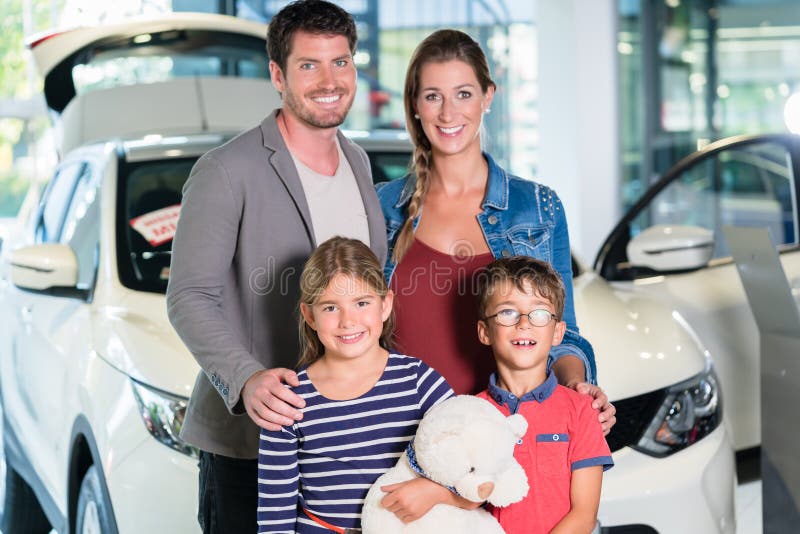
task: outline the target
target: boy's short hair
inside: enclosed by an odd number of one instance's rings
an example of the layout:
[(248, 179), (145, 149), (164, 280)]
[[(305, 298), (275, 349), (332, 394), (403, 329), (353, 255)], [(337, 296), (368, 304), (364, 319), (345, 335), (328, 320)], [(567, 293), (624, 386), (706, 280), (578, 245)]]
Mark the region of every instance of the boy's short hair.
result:
[(275, 61), (282, 71), (285, 71), (287, 58), (290, 54), (293, 38), (296, 32), (301, 31), (317, 35), (340, 35), (347, 38), (351, 53), (355, 52), (357, 41), (357, 33), (354, 20), (348, 12), (333, 3), (323, 0), (298, 0), (288, 4), (273, 16), (269, 24), (267, 35), (267, 52), (270, 60)]
[(478, 289), (479, 312), (481, 319), (485, 318), (488, 303), (499, 283), (506, 281), (512, 282), (518, 290), (525, 292), (527, 290), (526, 285), (530, 284), (534, 292), (541, 297), (550, 301), (553, 306), (557, 320), (561, 321), (564, 309), (565, 287), (562, 279), (558, 272), (549, 263), (526, 256), (515, 256), (507, 258), (498, 259), (489, 264), (479, 278)]

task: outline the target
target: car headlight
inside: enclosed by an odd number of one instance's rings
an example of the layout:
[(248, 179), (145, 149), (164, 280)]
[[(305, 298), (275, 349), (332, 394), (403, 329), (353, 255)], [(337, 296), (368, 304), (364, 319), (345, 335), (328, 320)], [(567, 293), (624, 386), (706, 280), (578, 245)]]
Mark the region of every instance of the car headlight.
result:
[(705, 371), (683, 382), (668, 388), (663, 402), (641, 438), (633, 448), (650, 455), (658, 457), (665, 457), (691, 445), (708, 435), (720, 424), (722, 415), (720, 389), (714, 372), (709, 364)]
[(199, 457), (198, 450), (184, 441), (180, 439), (179, 435), (185, 416), (188, 399), (161, 391), (132, 380), (133, 391), (138, 405), (140, 414), (147, 430), (159, 442), (179, 452), (195, 458)]

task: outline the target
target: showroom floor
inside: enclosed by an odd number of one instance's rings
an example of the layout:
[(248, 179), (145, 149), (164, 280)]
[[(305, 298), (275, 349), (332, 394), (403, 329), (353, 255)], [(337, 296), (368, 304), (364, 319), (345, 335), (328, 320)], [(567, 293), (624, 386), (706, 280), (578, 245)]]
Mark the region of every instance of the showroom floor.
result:
[(736, 498), (737, 534), (762, 534), (761, 501), (761, 482), (757, 480), (741, 484), (737, 487)]

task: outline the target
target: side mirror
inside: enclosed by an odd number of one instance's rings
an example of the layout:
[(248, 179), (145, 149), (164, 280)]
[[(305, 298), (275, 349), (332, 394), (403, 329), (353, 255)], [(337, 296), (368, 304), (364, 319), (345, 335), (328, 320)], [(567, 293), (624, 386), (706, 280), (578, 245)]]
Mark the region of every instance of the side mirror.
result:
[(633, 238), (627, 245), (627, 252), (629, 263), (636, 267), (645, 267), (658, 271), (677, 271), (698, 269), (706, 265), (713, 255), (714, 245), (713, 231), (704, 228), (693, 226), (667, 225), (656, 225), (645, 230)]
[(61, 244), (42, 244), (20, 248), (10, 253), (10, 281), (15, 285), (23, 289), (40, 291), (58, 288), (76, 288), (78, 279), (78, 265), (77, 258), (74, 252), (69, 246)]

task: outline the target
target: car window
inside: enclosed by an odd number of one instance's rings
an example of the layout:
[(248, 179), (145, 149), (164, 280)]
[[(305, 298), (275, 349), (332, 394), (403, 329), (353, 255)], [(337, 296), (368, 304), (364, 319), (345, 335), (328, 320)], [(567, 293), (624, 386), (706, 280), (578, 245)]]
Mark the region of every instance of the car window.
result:
[(85, 174), (87, 166), (80, 161), (63, 165), (55, 174), (44, 196), (36, 229), (36, 243), (54, 243), (59, 242), (64, 224), (66, 213), (80, 178)]
[(264, 79), (269, 78), (268, 60), (264, 53), (264, 40), (256, 37), (223, 32), (198, 30), (170, 30), (131, 37), (112, 38), (99, 42), (75, 57), (71, 73), (76, 93), (81, 94), (89, 91), (125, 85), (160, 82), (182, 77), (213, 76), (229, 76)]
[(168, 281), (172, 242), (182, 199), (182, 188), (189, 175), (196, 158), (158, 160), (124, 165), (120, 170), (120, 181), (118, 205), (117, 233), (119, 274), (123, 284), (133, 289), (148, 291), (164, 292)]
[(651, 226), (658, 224), (675, 224), (700, 226), (714, 231), (715, 241), (714, 258), (727, 257), (729, 252), (721, 231), (724, 225), (751, 226), (767, 226), (776, 244), (796, 244), (798, 240), (798, 227), (796, 201), (793, 194), (796, 179), (792, 171), (790, 154), (782, 144), (774, 142), (764, 142), (732, 147), (700, 161), (670, 183), (630, 222), (631, 237)]
[(411, 158), (411, 152), (406, 152), (368, 151), (368, 155), (370, 162), (372, 172), (373, 182), (377, 183), (399, 179), (405, 176), (409, 171), (409, 165)]
[(66, 213), (63, 228), (59, 242), (69, 245), (75, 254), (78, 262), (78, 279), (77, 288), (82, 289), (91, 289), (94, 283), (98, 262), (100, 230), (100, 224), (99, 190), (101, 175), (92, 173), (92, 167), (87, 165), (78, 182)]

